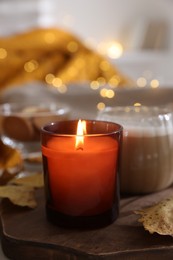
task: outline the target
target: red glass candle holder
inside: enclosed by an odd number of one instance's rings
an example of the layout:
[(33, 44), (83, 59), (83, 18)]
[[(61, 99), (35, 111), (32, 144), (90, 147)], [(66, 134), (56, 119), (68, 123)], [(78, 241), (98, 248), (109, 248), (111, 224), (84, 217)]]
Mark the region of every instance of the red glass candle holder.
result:
[(86, 120), (87, 133), (83, 137), (84, 141), (82, 147), (75, 148), (76, 132), (78, 120), (62, 121), (49, 124), (42, 128), (42, 146), (43, 164), (45, 185), (46, 207), (46, 211), (48, 220), (60, 226), (83, 228), (95, 228), (108, 225), (115, 221), (118, 216), (119, 210), (119, 184), (118, 179), (119, 173), (119, 162), (122, 134), (122, 129), (121, 125), (115, 123), (90, 120)]

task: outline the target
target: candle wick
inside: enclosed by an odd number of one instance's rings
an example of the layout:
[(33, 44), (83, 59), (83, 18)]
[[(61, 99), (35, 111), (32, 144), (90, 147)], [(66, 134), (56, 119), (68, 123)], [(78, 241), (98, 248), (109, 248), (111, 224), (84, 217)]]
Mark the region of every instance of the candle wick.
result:
[(82, 150), (83, 152), (83, 147), (77, 147), (76, 150)]

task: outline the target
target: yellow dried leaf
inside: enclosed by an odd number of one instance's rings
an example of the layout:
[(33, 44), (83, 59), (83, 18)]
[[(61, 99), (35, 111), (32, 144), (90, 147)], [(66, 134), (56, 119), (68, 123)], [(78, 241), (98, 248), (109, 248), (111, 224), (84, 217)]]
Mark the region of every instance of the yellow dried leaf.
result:
[(14, 169), (16, 170), (11, 172), (5, 169), (6, 170), (3, 170), (0, 176), (0, 185), (6, 185), (8, 182), (14, 178), (15, 178), (15, 176), (21, 171), (16, 169)]
[(1, 153), (0, 160), (0, 169), (5, 169), (17, 167), (22, 167), (23, 163), (22, 157), (19, 151), (7, 145), (5, 145), (0, 139), (0, 155)]
[(155, 205), (138, 211), (135, 211), (136, 214), (140, 214), (141, 215), (141, 219), (140, 217), (139, 222), (142, 222), (145, 229), (149, 231), (152, 234), (156, 232), (157, 233), (161, 235), (168, 235), (173, 236), (173, 197), (166, 199)]
[(43, 187), (44, 184), (43, 175), (42, 173), (37, 173), (33, 174), (29, 176), (17, 178), (15, 178), (9, 183), (13, 184), (18, 185), (23, 185), (29, 187), (35, 188), (39, 188)]
[(26, 186), (18, 186), (12, 185), (9, 185), (5, 186), (0, 186), (0, 197), (3, 198), (8, 198), (12, 203), (16, 205), (25, 207), (26, 206), (31, 208), (35, 208), (37, 205), (34, 194), (34, 189), (30, 187)]
[(9, 181), (12, 179), (20, 172), (23, 167), (23, 161), (21, 155), (19, 151), (15, 149), (10, 147), (11, 146), (5, 145), (0, 139), (0, 185), (4, 185)]

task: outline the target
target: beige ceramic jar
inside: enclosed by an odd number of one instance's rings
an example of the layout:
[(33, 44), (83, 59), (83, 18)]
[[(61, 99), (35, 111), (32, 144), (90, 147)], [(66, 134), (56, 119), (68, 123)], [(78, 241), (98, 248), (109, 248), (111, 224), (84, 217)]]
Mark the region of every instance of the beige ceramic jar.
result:
[(123, 138), (123, 142), (121, 162), (120, 187), (122, 193), (135, 194), (142, 194), (159, 191), (171, 185), (173, 181), (173, 114), (165, 109), (156, 107), (135, 107), (108, 107), (99, 113), (97, 118), (103, 120), (116, 122), (122, 125), (124, 129)]

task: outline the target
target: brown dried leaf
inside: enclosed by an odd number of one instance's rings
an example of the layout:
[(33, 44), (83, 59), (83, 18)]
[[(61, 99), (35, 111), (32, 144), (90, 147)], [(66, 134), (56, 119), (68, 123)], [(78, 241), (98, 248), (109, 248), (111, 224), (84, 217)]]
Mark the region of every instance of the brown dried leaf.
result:
[(173, 236), (173, 197), (166, 199), (155, 205), (138, 211), (135, 211), (136, 214), (140, 214), (141, 215), (141, 219), (140, 217), (139, 222), (142, 222), (145, 229), (149, 231), (152, 234), (156, 232), (157, 233), (161, 235), (168, 235)]
[(12, 185), (9, 185), (5, 186), (0, 186), (0, 197), (3, 198), (8, 198), (12, 203), (16, 205), (25, 207), (26, 206), (31, 208), (35, 208), (37, 205), (34, 194), (34, 189), (30, 187), (26, 186), (18, 186)]
[(34, 174), (33, 174), (29, 176), (17, 178), (12, 179), (10, 183), (12, 184), (19, 185), (23, 185), (28, 187), (37, 188), (42, 188), (44, 184), (43, 175), (42, 173), (36, 173)]

